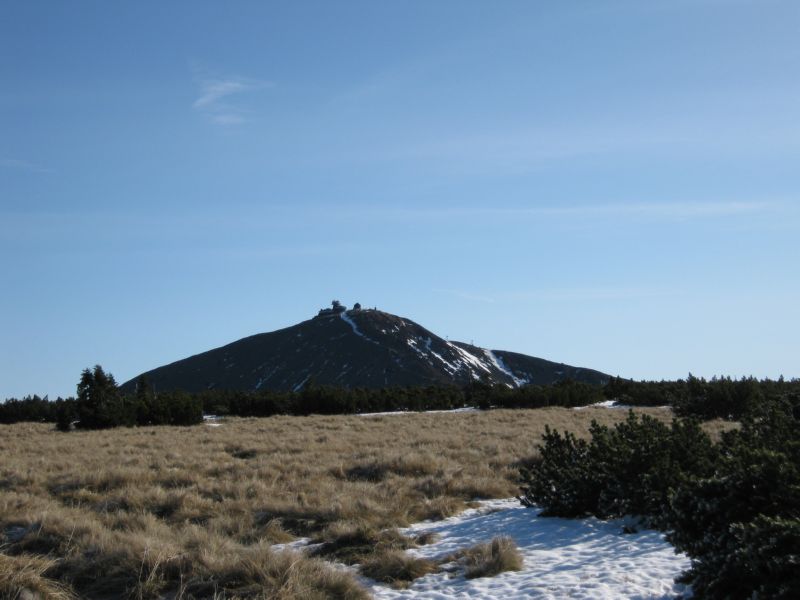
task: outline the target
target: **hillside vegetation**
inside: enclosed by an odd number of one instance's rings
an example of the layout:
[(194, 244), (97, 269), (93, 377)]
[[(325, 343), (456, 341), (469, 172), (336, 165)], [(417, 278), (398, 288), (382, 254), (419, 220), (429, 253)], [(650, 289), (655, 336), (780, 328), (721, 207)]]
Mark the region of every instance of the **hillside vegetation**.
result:
[(690, 376), (685, 380), (652, 382), (637, 382), (616, 377), (601, 385), (567, 379), (546, 385), (526, 385), (513, 388), (484, 378), (463, 386), (439, 385), (405, 387), (349, 388), (319, 385), (310, 380), (300, 391), (280, 391), (264, 389), (254, 391), (221, 389), (190, 393), (183, 391), (157, 392), (145, 376), (140, 377), (132, 389), (117, 386), (113, 376), (98, 366), (83, 371), (77, 387), (77, 397), (50, 402), (37, 396), (7, 400), (0, 405), (0, 423), (31, 422), (55, 422), (66, 431), (74, 424), (83, 429), (141, 425), (187, 425), (201, 423), (203, 414), (269, 417), (275, 415), (358, 414), (371, 412), (445, 410), (464, 407), (478, 407), (485, 410), (503, 408), (581, 407), (608, 400), (631, 406), (670, 406), (681, 417), (696, 417), (704, 420), (717, 418), (739, 420), (764, 404), (787, 398), (800, 398), (800, 380), (742, 378), (738, 380), (725, 377), (707, 380)]

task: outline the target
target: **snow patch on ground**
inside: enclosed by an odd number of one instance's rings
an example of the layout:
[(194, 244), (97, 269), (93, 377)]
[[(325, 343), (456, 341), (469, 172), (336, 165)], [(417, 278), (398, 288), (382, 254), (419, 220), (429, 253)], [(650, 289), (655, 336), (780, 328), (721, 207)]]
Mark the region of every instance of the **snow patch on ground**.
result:
[(451, 413), (465, 413), (480, 412), (480, 409), (473, 407), (462, 407), (462, 408), (443, 410), (417, 411), (396, 411), (386, 412), (364, 413), (360, 413), (356, 416), (367, 417), (387, 416), (398, 415), (418, 414)]
[(517, 499), (482, 501), (480, 507), (442, 521), (418, 523), (404, 530), (409, 536), (431, 531), (441, 536), (438, 542), (409, 551), (413, 556), (439, 558), (460, 549), (501, 536), (513, 538), (524, 558), (524, 571), (508, 572), (492, 577), (468, 580), (460, 573), (436, 573), (417, 579), (407, 590), (395, 590), (367, 579), (362, 580), (378, 600), (412, 599), (451, 600), (463, 598), (478, 599), (555, 599), (568, 598), (591, 599), (646, 598), (653, 599), (672, 598), (687, 591), (673, 579), (690, 565), (685, 555), (677, 555), (659, 532), (647, 530), (631, 534), (621, 533), (626, 520), (602, 521), (594, 518), (575, 520), (541, 517), (537, 509), (523, 507)]
[[(573, 407), (574, 410), (582, 410), (588, 408), (599, 408), (622, 409), (627, 410), (636, 408), (635, 406), (623, 404), (620, 403), (615, 400), (607, 400), (604, 401), (585, 406), (577, 407)], [(661, 406), (656, 408), (672, 408), (669, 406)]]
[(310, 544), (310, 537), (300, 537), (290, 542), (277, 544), (273, 544), (270, 548), (274, 551), (279, 552), (286, 550), (290, 550), (308, 552), (312, 551), (316, 548), (321, 546), (323, 544)]

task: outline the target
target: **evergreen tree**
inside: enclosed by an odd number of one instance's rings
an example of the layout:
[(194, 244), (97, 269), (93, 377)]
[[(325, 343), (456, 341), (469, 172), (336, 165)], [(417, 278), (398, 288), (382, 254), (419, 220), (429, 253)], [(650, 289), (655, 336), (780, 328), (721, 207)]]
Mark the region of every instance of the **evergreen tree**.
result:
[(55, 404), (56, 426), (59, 431), (70, 431), (72, 428), (72, 424), (76, 417), (76, 403), (74, 399), (64, 400), (59, 397)]
[(157, 410), (155, 394), (146, 376), (143, 374), (136, 379), (134, 398), (137, 425), (163, 424), (167, 422), (166, 414), (162, 420)]
[(86, 429), (96, 429), (112, 427), (122, 425), (133, 425), (135, 421), (135, 416), (121, 395), (113, 375), (105, 373), (100, 365), (96, 365), (93, 370), (87, 368), (82, 372), (80, 381), (77, 387), (77, 409), (80, 427)]

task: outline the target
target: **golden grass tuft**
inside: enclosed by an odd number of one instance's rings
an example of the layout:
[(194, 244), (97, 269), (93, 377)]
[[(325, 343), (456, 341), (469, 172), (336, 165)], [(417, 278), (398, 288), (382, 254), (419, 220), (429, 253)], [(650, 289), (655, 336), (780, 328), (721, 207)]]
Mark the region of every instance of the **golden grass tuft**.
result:
[(68, 587), (45, 576), (46, 572), (52, 569), (56, 562), (56, 560), (28, 555), (8, 556), (0, 552), (0, 598), (7, 600), (26, 600), (30, 599), (53, 600), (74, 600), (75, 596)]
[(523, 558), (512, 538), (500, 536), (493, 539), (489, 542), (479, 544), (460, 551), (446, 559), (449, 563), (456, 560), (465, 567), (465, 577), (468, 579), (494, 576), (505, 571), (520, 571), (523, 567)]
[(433, 543), (437, 541), (440, 537), (437, 533), (428, 531), (430, 532), (424, 532), (415, 536), (413, 539), (414, 543), (419, 546), (428, 545)]
[(401, 550), (384, 550), (374, 554), (360, 566), (360, 572), (365, 576), (382, 583), (386, 583), (396, 588), (405, 588), (416, 579), (439, 570), (439, 565), (432, 560), (412, 557)]
[(415, 540), (401, 534), (394, 528), (379, 530), (363, 522), (337, 522), (327, 527), (313, 542), (320, 544), (313, 552), (314, 555), (336, 560), (348, 564), (358, 563), (375, 553), (406, 549), (416, 545)]

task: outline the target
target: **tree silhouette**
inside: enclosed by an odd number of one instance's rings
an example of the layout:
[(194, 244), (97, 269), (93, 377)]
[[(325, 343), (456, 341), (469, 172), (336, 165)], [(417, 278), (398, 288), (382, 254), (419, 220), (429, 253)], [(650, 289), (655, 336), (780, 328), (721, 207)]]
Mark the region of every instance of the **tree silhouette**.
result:
[(120, 393), (114, 378), (110, 373), (106, 374), (100, 365), (96, 365), (93, 370), (87, 368), (82, 372), (80, 381), (77, 387), (77, 403), (79, 426), (85, 429), (95, 429), (134, 424), (134, 415), (128, 410), (123, 398)]

